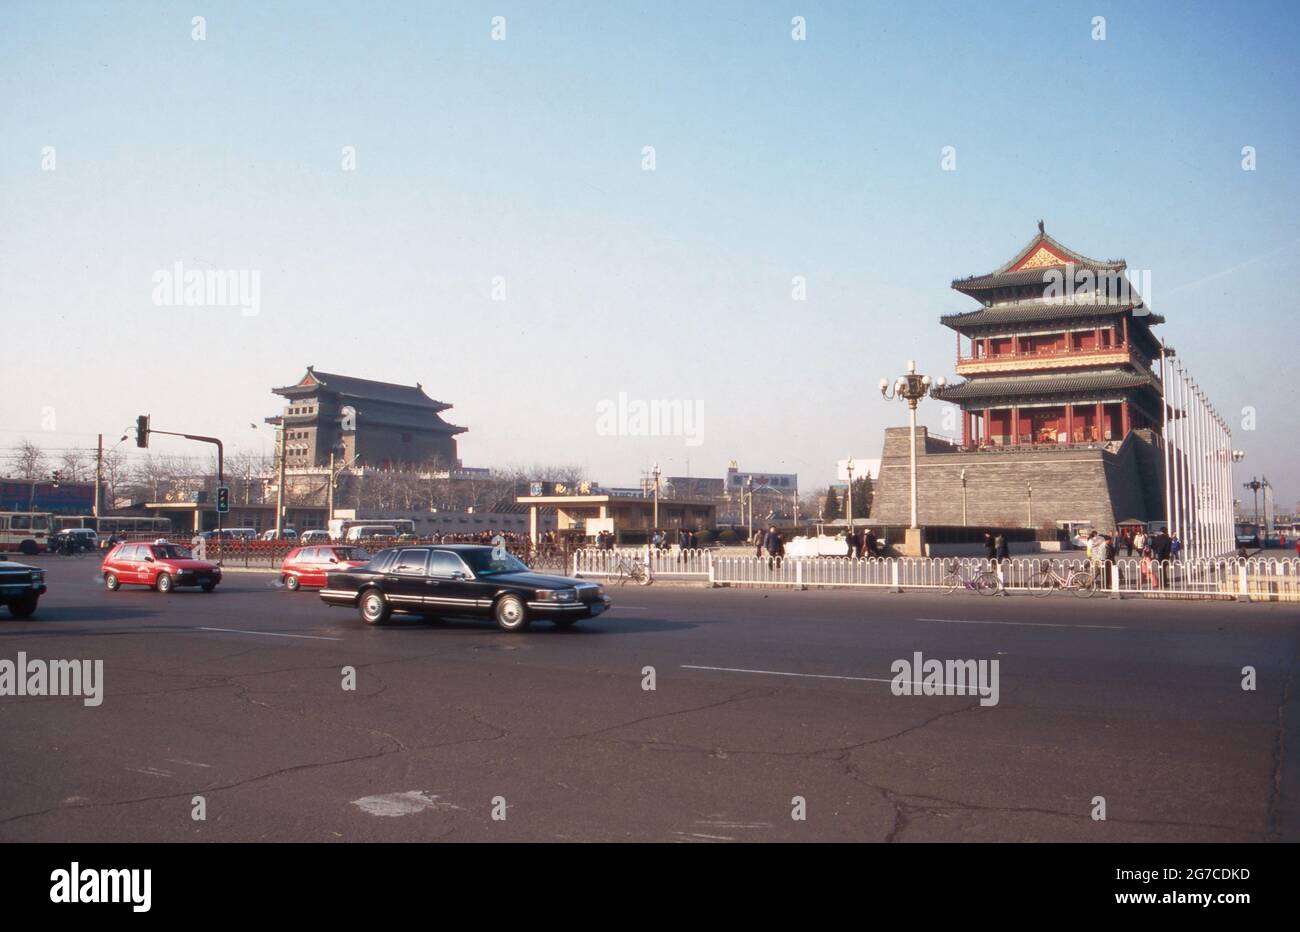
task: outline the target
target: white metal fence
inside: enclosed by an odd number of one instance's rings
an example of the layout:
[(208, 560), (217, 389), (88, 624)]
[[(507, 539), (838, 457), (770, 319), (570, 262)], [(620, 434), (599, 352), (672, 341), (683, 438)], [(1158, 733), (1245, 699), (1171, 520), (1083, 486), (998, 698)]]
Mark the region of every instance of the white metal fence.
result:
[[(1158, 562), (1133, 558), (1093, 564), (1081, 555), (1021, 557), (995, 562), (980, 558), (929, 558), (767, 557), (718, 555), (714, 550), (661, 550), (645, 548), (585, 549), (574, 553), (572, 571), (575, 576), (614, 578), (620, 561), (648, 564), (652, 578), (695, 580), (714, 586), (781, 587), (803, 589), (822, 587), (869, 588), (889, 590), (945, 590), (951, 585), (954, 566), (967, 581), (988, 570), (996, 574), (1003, 592), (1019, 594), (1032, 592), (1030, 583), (1038, 573), (1054, 568), (1065, 579), (1074, 571), (1087, 571), (1095, 581), (1092, 597), (1186, 598), (1300, 602), (1300, 559), (1259, 557), (1244, 559), (1234, 557)], [(1057, 590), (1056, 597), (1068, 594)]]

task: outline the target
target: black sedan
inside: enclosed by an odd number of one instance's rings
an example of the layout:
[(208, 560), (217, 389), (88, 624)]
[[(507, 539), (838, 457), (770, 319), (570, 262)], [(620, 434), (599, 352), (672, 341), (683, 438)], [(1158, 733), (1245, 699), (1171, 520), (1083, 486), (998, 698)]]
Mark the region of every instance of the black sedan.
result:
[(27, 618), (35, 612), (40, 598), (46, 591), (45, 578), (45, 571), (41, 568), (9, 561), (0, 555), (0, 605), (6, 605), (13, 616), (17, 618)]
[(320, 597), (326, 604), (357, 607), (364, 622), (373, 626), (386, 622), (393, 611), (432, 616), (492, 617), (503, 630), (520, 631), (535, 618), (546, 618), (562, 628), (603, 613), (611, 604), (601, 585), (577, 579), (534, 573), (516, 557), (488, 545), (413, 545), (382, 550), (367, 565), (328, 573)]

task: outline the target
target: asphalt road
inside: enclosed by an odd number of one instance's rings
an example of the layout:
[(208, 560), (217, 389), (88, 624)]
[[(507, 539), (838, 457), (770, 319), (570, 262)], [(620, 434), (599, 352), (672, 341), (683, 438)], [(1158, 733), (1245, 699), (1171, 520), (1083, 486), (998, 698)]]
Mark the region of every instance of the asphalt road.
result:
[[(271, 576), (231, 572), (216, 593), (104, 592), (93, 561), (45, 559), (51, 591), (32, 620), (0, 619), (0, 659), (103, 659), (104, 699), (94, 708), (73, 697), (0, 697), (0, 841), (488, 840), (1227, 841), (1300, 840), (1296, 674), (1300, 650), (1300, 611), (1291, 606), (897, 594), (844, 591), (783, 592), (669, 587), (613, 591), (614, 609), (567, 632), (539, 621), (525, 634), (501, 634), (488, 622), (402, 620), (368, 629), (351, 610), (324, 607), (314, 594), (283, 592)], [(999, 702), (984, 707), (977, 696), (895, 696), (890, 665), (918, 651), (926, 658), (998, 660)], [(1257, 668), (1257, 690), (1242, 690), (1244, 666)], [(343, 689), (344, 666), (356, 670), (356, 690)], [(1105, 799), (1106, 819), (1093, 819), (1095, 796)], [(803, 797), (806, 819), (792, 819), (795, 797)], [(642, 689), (647, 666), (655, 668), (655, 690)], [(200, 795), (206, 819), (192, 818)]]

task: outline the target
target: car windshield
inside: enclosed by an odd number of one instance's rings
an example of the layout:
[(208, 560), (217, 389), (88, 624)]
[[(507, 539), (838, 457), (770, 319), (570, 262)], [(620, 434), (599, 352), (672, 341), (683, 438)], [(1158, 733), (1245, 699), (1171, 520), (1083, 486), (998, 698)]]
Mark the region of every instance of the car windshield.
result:
[(191, 559), (191, 554), (190, 549), (175, 545), (157, 545), (152, 548), (154, 556), (161, 559)]
[(476, 576), (489, 576), (508, 573), (527, 572), (529, 568), (518, 559), (508, 553), (503, 552), (498, 556), (494, 549), (460, 551), (461, 555)]

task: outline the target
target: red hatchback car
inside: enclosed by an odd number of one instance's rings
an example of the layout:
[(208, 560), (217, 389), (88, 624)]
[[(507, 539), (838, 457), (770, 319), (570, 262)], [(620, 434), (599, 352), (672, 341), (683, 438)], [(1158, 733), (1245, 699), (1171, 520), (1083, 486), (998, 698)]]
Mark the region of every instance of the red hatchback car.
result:
[(104, 559), (101, 569), (107, 590), (115, 591), (125, 584), (144, 585), (165, 593), (177, 587), (198, 587), (210, 593), (221, 580), (222, 570), (214, 563), (194, 559), (188, 547), (159, 541), (158, 543), (123, 543), (113, 548)]
[(367, 564), (372, 556), (361, 548), (343, 545), (301, 546), (293, 550), (284, 559), (281, 569), (282, 581), (290, 591), (296, 591), (303, 587), (325, 587), (327, 572), (352, 569)]

